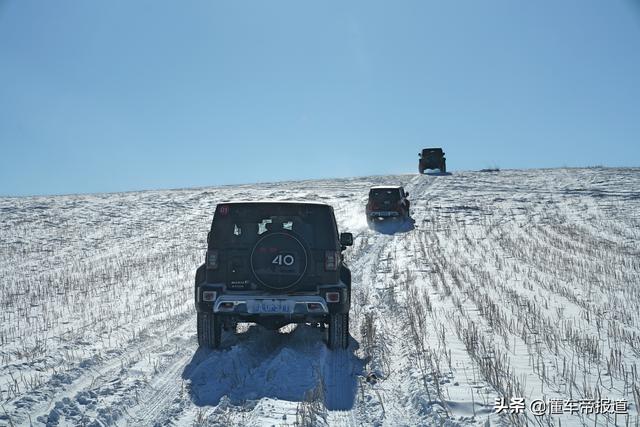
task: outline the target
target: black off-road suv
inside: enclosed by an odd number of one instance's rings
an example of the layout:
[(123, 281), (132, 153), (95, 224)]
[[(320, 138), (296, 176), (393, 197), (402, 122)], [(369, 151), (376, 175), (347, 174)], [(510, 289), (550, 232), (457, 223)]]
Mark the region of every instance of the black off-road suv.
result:
[(342, 251), (353, 243), (352, 233), (343, 233), (339, 235), (332, 206), (320, 203), (298, 202), (231, 202), (217, 205), (208, 237), (208, 248), (204, 264), (197, 269), (195, 280), (195, 303), (197, 311), (197, 332), (199, 345), (211, 348), (219, 348), (223, 329), (234, 331), (238, 322), (253, 322), (274, 330), (291, 323), (303, 323), (328, 324), (328, 347), (333, 348), (347, 348), (349, 333), (349, 316), (351, 289), (351, 272), (343, 262)]
[(424, 148), (422, 152), (418, 154), (419, 158), (419, 173), (422, 174), (427, 169), (439, 169), (441, 173), (446, 173), (446, 158), (444, 157), (445, 153), (443, 152), (442, 148)]
[(371, 226), (377, 221), (386, 220), (400, 220), (405, 221), (410, 218), (410, 202), (408, 198), (409, 194), (402, 186), (394, 185), (396, 186), (375, 186), (370, 188), (367, 205), (365, 210), (368, 224)]

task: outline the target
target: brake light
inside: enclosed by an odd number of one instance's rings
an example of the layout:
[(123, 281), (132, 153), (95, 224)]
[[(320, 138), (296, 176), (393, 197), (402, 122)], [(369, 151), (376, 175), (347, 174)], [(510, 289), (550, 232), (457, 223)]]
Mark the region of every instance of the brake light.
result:
[(216, 292), (214, 291), (203, 291), (202, 296), (203, 301), (208, 302), (214, 301), (216, 298)]
[(336, 271), (338, 266), (339, 260), (339, 252), (335, 251), (326, 251), (325, 254), (325, 270), (328, 271)]
[(218, 268), (218, 251), (216, 250), (209, 250), (207, 253), (206, 262), (207, 268), (210, 269), (214, 270)]
[(327, 302), (332, 303), (338, 303), (340, 300), (340, 293), (338, 292), (327, 292), (325, 297)]

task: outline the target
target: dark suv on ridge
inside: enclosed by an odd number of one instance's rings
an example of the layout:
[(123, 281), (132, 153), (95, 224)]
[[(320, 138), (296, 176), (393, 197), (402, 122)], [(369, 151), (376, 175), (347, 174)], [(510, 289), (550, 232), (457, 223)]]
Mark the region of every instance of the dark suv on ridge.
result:
[(354, 242), (351, 232), (339, 234), (332, 207), (323, 203), (266, 201), (262, 202), (231, 202), (217, 205), (208, 236), (208, 248), (204, 264), (197, 269), (195, 280), (195, 302), (197, 313), (197, 333), (200, 346), (215, 348), (220, 346), (222, 329), (234, 331), (237, 322), (253, 322), (274, 330), (291, 323), (309, 323), (328, 324), (328, 347), (333, 348), (346, 348), (348, 344), (351, 285), (351, 273), (343, 261), (342, 252)]
[(446, 158), (444, 157), (445, 153), (443, 152), (442, 148), (424, 148), (421, 153), (418, 153), (419, 159), (419, 173), (422, 174), (427, 169), (439, 169), (442, 174), (446, 173)]

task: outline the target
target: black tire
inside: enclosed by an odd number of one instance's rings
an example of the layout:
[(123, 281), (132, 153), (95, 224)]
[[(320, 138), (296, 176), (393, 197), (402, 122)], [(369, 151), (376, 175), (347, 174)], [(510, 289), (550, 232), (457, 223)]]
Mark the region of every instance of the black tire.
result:
[(199, 346), (211, 349), (216, 349), (220, 347), (222, 328), (222, 322), (218, 315), (211, 313), (203, 313), (199, 312), (197, 315), (197, 333)]
[(446, 173), (446, 162), (447, 161), (443, 160), (441, 166), (441, 171), (442, 173)]
[(349, 329), (349, 317), (348, 313), (337, 313), (333, 314), (330, 314), (329, 318), (328, 337), (328, 347), (333, 350), (336, 349), (345, 349), (348, 347)]

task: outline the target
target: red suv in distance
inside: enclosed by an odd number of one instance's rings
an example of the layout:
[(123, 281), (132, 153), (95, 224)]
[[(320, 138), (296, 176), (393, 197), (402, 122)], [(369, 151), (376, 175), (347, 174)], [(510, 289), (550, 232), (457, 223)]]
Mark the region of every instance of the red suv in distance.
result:
[(386, 219), (397, 220), (407, 220), (409, 217), (410, 202), (408, 199), (409, 193), (405, 191), (402, 186), (375, 186), (370, 189), (369, 194), (368, 202), (366, 206), (366, 214), (368, 223), (371, 224), (372, 222)]

